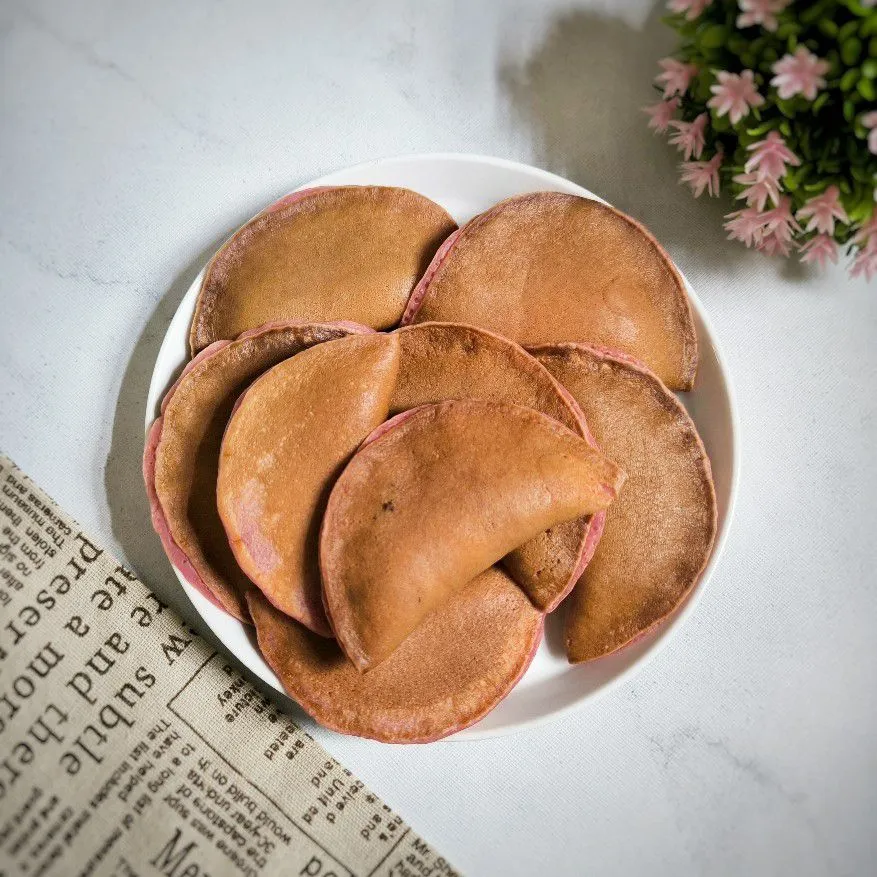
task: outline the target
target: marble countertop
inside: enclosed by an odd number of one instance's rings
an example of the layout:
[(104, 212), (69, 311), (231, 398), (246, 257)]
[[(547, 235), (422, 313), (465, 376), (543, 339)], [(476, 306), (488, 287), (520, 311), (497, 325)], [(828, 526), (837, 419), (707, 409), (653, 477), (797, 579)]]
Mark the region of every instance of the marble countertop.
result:
[(664, 241), (710, 311), (735, 380), (741, 416), (744, 467), (736, 517), (726, 555), (684, 630), (636, 678), (589, 706), (539, 729), (478, 742), (392, 748), (312, 729), (315, 736), (467, 874), (858, 875), (872, 872), (877, 861), (877, 571), (877, 420), (877, 286), (770, 260), (724, 240), (720, 204), (694, 200), (677, 182), (674, 153), (647, 132), (639, 107), (650, 99), (654, 63), (674, 43), (651, 2), (435, 2), (171, 2), (3, 0), (0, 4), (0, 365), (0, 446), (82, 523), (112, 546), (165, 598), (191, 613), (149, 526), (139, 467), (147, 386), (158, 345), (183, 292), (226, 233), (278, 194), (330, 170), (373, 158), (411, 152), (468, 151), (521, 160), (569, 176), (641, 219)]

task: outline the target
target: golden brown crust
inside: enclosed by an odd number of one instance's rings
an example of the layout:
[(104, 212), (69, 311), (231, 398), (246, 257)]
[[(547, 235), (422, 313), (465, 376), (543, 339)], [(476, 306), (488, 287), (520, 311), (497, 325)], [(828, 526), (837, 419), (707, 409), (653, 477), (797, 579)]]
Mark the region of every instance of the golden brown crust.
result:
[(498, 332), (526, 346), (571, 341), (600, 344), (616, 348), (643, 360), (673, 389), (691, 389), (697, 369), (697, 340), (685, 287), (671, 260), (650, 233), (630, 217), (598, 201), (560, 193), (538, 192), (507, 199), (465, 225), (450, 246), (440, 251), (406, 311), (404, 322), (451, 320), (474, 324)]
[[(545, 368), (518, 345), (494, 333), (471, 326), (449, 323), (423, 323), (396, 330), (401, 346), (399, 378), (391, 402), (391, 415), (426, 404), (464, 398), (522, 405), (544, 413), (581, 435), (587, 436), (587, 428), (579, 409)], [(578, 577), (584, 551), (593, 538), (592, 515), (553, 526), (513, 552), (502, 563), (540, 610), (551, 611), (564, 598)]]
[(710, 555), (717, 527), (716, 499), (708, 457), (691, 419), (676, 397), (645, 367), (584, 345), (564, 344), (536, 348), (532, 352), (579, 401), (600, 447), (628, 471), (625, 488), (607, 513), (604, 533), (592, 560), (569, 599), (567, 622), (567, 649), (573, 663), (594, 659), (623, 647), (666, 619), (684, 600), (700, 576)]
[(443, 239), (457, 226), (439, 205), (408, 189), (374, 186), (325, 187), (293, 193), (262, 212), (232, 236), (209, 263), (197, 301), (190, 333), (190, 344), (193, 355), (216, 339), (234, 337), (246, 330), (273, 320), (333, 321), (350, 319), (380, 330), (397, 324), (411, 291)]
[(506, 575), (494, 567), (481, 575), (464, 590), (429, 615), (386, 661), (365, 673), (359, 673), (346, 658), (336, 642), (318, 637), (271, 606), (258, 591), (247, 596), (261, 651), (289, 694), (315, 719), (329, 729), (388, 742), (430, 742), (472, 725), (495, 707), (523, 675), (541, 639), (542, 616)]
[(199, 578), (224, 608), (240, 620), (249, 620), (243, 594), (252, 585), (236, 563), (216, 507), (216, 483), (222, 435), (236, 400), (253, 379), (275, 364), (310, 346), (350, 334), (350, 329), (324, 324), (302, 324), (289, 326), (276, 326), (229, 343), (195, 364), (174, 387), (163, 412), (154, 453), (153, 481), (156, 501), (173, 543), (186, 557)]
[(362, 671), (387, 657), (429, 612), (506, 554), (554, 524), (607, 508), (625, 478), (615, 465), (560, 423), (527, 407), (458, 399), (405, 412), (392, 427), (359, 449), (335, 484), (326, 507), (320, 538), (320, 563), (326, 608), (342, 649)]
[(276, 607), (324, 637), (333, 635), (323, 609), (318, 559), (318, 528), (331, 485), (363, 439), (386, 419), (399, 365), (399, 345), (397, 336), (374, 333), (337, 339), (311, 348), (269, 369), (248, 388), (239, 401), (224, 433), (216, 490), (218, 510), (234, 554), (242, 570)]

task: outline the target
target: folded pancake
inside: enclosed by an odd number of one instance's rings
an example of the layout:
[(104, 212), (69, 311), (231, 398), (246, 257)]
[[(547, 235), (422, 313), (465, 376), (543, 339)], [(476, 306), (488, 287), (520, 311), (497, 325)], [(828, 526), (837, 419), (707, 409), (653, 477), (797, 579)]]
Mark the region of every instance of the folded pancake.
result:
[(600, 344), (619, 349), (644, 361), (671, 389), (691, 389), (697, 368), (697, 344), (690, 308), (682, 280), (664, 250), (641, 225), (615, 209), (594, 200), (555, 192), (538, 192), (510, 198), (470, 221), (443, 244), (409, 300), (402, 322), (451, 321), (473, 324), (497, 332), (525, 346), (571, 341)]
[(321, 638), (277, 610), (255, 589), (247, 595), (260, 650), (288, 693), (321, 725), (340, 732), (395, 743), (431, 742), (467, 727), (482, 718), (502, 700), (525, 672), (541, 640), (543, 617), (520, 590), (499, 568), (491, 568), (429, 615), (389, 658), (366, 674), (359, 673), (334, 641)]
[(398, 336), (374, 333), (333, 340), (299, 353), (268, 370), (243, 393), (229, 421), (222, 444), (216, 490), (218, 511), (232, 550), (241, 569), (276, 607), (324, 637), (333, 635), (323, 608), (318, 559), (319, 524), (332, 483), (362, 440), (386, 419), (400, 361)]
[(579, 401), (600, 448), (623, 466), (628, 476), (623, 492), (607, 512), (604, 532), (592, 559), (570, 597), (566, 636), (568, 659), (574, 663), (591, 660), (625, 646), (668, 617), (681, 604), (698, 579), (710, 555), (717, 526), (716, 501), (709, 460), (692, 421), (676, 397), (645, 366), (603, 350), (570, 344), (536, 348), (533, 353)]
[(249, 621), (243, 593), (252, 586), (234, 558), (216, 507), (216, 485), (222, 436), (237, 398), (254, 379), (271, 367), (306, 348), (354, 333), (371, 333), (369, 329), (348, 324), (273, 324), (232, 341), (218, 341), (189, 363), (162, 403), (162, 412), (149, 431), (144, 456), (144, 475), (152, 509), (152, 522), (171, 561), (196, 589), (239, 620)]
[(193, 355), (215, 340), (235, 337), (244, 331), (272, 320), (334, 321), (348, 319), (380, 330), (397, 324), (411, 292), (442, 240), (457, 227), (441, 206), (408, 189), (378, 186), (316, 187), (296, 192), (271, 205), (232, 236), (208, 265), (197, 302), (189, 339)]
[(550, 526), (607, 508), (625, 479), (622, 471), (562, 424), (530, 408), (475, 400), (459, 400), (412, 409), (379, 428), (378, 437), (366, 442), (347, 465), (330, 494), (320, 534), (320, 561), (325, 606), (339, 643), (358, 669), (364, 670), (387, 658), (424, 617), (488, 567)]
[[(446, 323), (425, 323), (396, 330), (402, 350), (399, 377), (391, 402), (391, 415), (423, 405), (466, 398), (527, 406), (548, 415), (590, 441), (587, 427), (576, 403), (539, 363), (518, 345), (493, 333), (471, 326)], [(506, 569), (541, 611), (552, 611), (563, 599), (578, 579), (594, 550), (602, 527), (603, 511), (551, 527), (508, 555), (503, 562)]]

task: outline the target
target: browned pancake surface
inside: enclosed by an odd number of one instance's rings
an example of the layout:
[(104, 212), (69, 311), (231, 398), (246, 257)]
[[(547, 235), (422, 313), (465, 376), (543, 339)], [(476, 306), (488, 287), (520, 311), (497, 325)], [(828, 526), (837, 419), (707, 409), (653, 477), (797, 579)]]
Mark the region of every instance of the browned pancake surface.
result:
[[(465, 398), (522, 405), (543, 412), (581, 435), (587, 433), (580, 412), (546, 369), (518, 345), (493, 333), (471, 326), (449, 323), (425, 323), (396, 330), (401, 346), (399, 377), (391, 402), (391, 414), (397, 413), (426, 404)], [(539, 609), (550, 612), (566, 594), (579, 574), (584, 552), (592, 535), (592, 516), (586, 516), (551, 527), (516, 550), (504, 560), (506, 568)]]
[(322, 605), (318, 557), (318, 534), (322, 513), (332, 483), (362, 440), (386, 419), (400, 361), (398, 337), (376, 333), (333, 340), (302, 352), (265, 372), (242, 396), (228, 424), (222, 446), (217, 486), (218, 509), (239, 566), (275, 606), (323, 636), (333, 635)]
[(346, 186), (311, 189), (292, 194), (271, 206), (236, 233), (209, 263), (197, 303), (189, 338), (193, 354), (217, 339), (234, 337), (248, 329), (273, 320), (297, 320), (318, 321), (353, 320), (379, 330), (398, 323), (409, 295), (442, 240), (457, 227), (442, 207), (409, 189), (375, 186)]
[(567, 194), (542, 192), (519, 196), (501, 203), (464, 226), (450, 245), (442, 249), (412, 296), (403, 322), (453, 321), (473, 324), (502, 334), (525, 346), (571, 341), (605, 345), (633, 355), (645, 362), (667, 385), (677, 390), (692, 387), (697, 365), (696, 336), (684, 285), (666, 253), (643, 227), (620, 212), (596, 201)]
[(492, 568), (477, 578), (471, 585), (429, 615), (386, 661), (364, 674), (358, 672), (333, 640), (321, 638), (278, 611), (256, 590), (247, 595), (260, 650), (288, 693), (318, 722), (333, 730), (388, 742), (430, 742), (469, 726), (489, 712), (511, 689), (525, 671), (541, 639), (542, 617), (520, 590), (500, 569)]
[(153, 485), (159, 520), (168, 531), (163, 540), (171, 539), (191, 565), (196, 586), (206, 588), (226, 610), (241, 620), (249, 620), (243, 594), (252, 585), (238, 566), (230, 547), (216, 506), (216, 485), (222, 436), (236, 400), (251, 382), (270, 367), (310, 346), (349, 335), (350, 329), (324, 324), (304, 324), (272, 327), (232, 342), (198, 362), (178, 382), (167, 401), (159, 424), (153, 431), (159, 435), (154, 451)]
[(592, 559), (570, 597), (567, 621), (567, 649), (571, 662), (586, 661), (617, 650), (665, 619), (684, 599), (697, 580), (710, 555), (716, 529), (717, 513), (709, 460), (692, 421), (673, 394), (648, 369), (581, 345), (560, 345), (534, 349), (534, 355), (567, 387), (581, 405), (600, 448), (622, 466), (629, 476), (616, 502), (607, 511), (604, 533)]
[(607, 507), (624, 481), (624, 473), (580, 437), (547, 416), (528, 408), (470, 400), (457, 400), (410, 411), (358, 451), (334, 485), (326, 510), (320, 538), (320, 562), (327, 613), (343, 650), (361, 670), (385, 659), (427, 614), (489, 566), (548, 527)]

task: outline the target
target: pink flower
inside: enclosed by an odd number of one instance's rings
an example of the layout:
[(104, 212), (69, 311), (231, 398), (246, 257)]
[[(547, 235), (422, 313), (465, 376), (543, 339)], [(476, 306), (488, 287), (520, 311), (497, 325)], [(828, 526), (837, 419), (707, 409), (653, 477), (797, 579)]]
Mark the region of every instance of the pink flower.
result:
[(862, 248), (855, 258), (850, 272), (850, 276), (855, 278), (863, 274), (868, 282), (877, 274), (877, 237), (872, 237), (864, 248)]
[(650, 106), (642, 108), (642, 111), (648, 114), (650, 118), (648, 123), (648, 127), (654, 129), (657, 133), (662, 133), (666, 130), (669, 123), (674, 116), (679, 104), (679, 97), (674, 97), (669, 100), (662, 101)]
[(754, 81), (754, 73), (750, 70), (744, 70), (740, 75), (720, 70), (717, 74), (718, 83), (712, 85), (710, 89), (714, 96), (707, 101), (707, 106), (715, 109), (719, 117), (728, 114), (733, 125), (749, 114), (751, 108), (763, 105), (765, 101), (756, 88)]
[(825, 268), (827, 262), (836, 263), (838, 258), (838, 248), (833, 238), (826, 234), (818, 234), (801, 246), (798, 251), (802, 253), (801, 262), (806, 263), (817, 263), (820, 268)]
[(655, 78), (656, 83), (663, 86), (663, 97), (668, 98), (676, 94), (684, 94), (687, 90), (692, 79), (698, 73), (698, 68), (692, 64), (686, 64), (669, 56), (659, 61), (659, 65), (664, 71)]
[(810, 101), (814, 100), (818, 90), (826, 85), (824, 74), (828, 72), (830, 65), (828, 61), (820, 59), (804, 45), (799, 45), (794, 54), (786, 54), (773, 65), (772, 69), (775, 74), (770, 83), (778, 88), (778, 97), (785, 99), (801, 94)]
[(669, 143), (678, 147), (684, 154), (684, 158), (687, 162), (691, 157), (700, 158), (705, 144), (704, 133), (708, 119), (707, 114), (702, 112), (691, 123), (679, 120), (670, 120), (669, 125), (678, 131), (669, 138)]
[(853, 242), (861, 246), (865, 246), (873, 236), (877, 235), (877, 209), (872, 214), (871, 218), (865, 223), (859, 227), (853, 237)]
[(773, 129), (768, 134), (765, 140), (759, 141), (748, 146), (748, 150), (754, 154), (747, 161), (744, 168), (747, 173), (756, 172), (760, 178), (770, 177), (777, 181), (785, 174), (786, 164), (796, 166), (800, 165), (800, 160), (786, 145), (781, 135)]
[(802, 229), (793, 216), (791, 208), (791, 199), (787, 196), (782, 196), (778, 205), (762, 214), (767, 230), (771, 231), (783, 240), (790, 241), (793, 233)]
[(798, 210), (796, 216), (798, 220), (810, 219), (805, 230), (809, 232), (814, 230), (830, 235), (834, 233), (835, 220), (848, 223), (849, 219), (840, 201), (838, 187), (831, 185), (821, 195), (810, 198), (803, 207)]
[(728, 214), (726, 218), (725, 228), (729, 231), (729, 239), (738, 239), (749, 247), (754, 246), (770, 255), (780, 253), (785, 256), (789, 255), (793, 233), (801, 230), (791, 213), (791, 201), (788, 197), (782, 196), (778, 205), (770, 210), (762, 212), (750, 207)]
[(725, 229), (729, 232), (728, 239), (737, 240), (750, 247), (758, 243), (763, 235), (765, 222), (763, 218), (764, 214), (751, 207), (748, 207), (726, 215)]
[(738, 28), (743, 28), (759, 24), (769, 31), (776, 31), (778, 24), (777, 15), (788, 6), (791, 0), (739, 0), (739, 5), (741, 12), (736, 22)]
[(791, 249), (790, 242), (781, 235), (776, 229), (766, 231), (762, 237), (756, 244), (756, 249), (772, 257), (779, 254), (785, 257), (789, 256)]
[(723, 153), (719, 150), (711, 160), (707, 161), (686, 162), (681, 164), (682, 175), (680, 182), (689, 184), (696, 198), (700, 196), (706, 188), (710, 197), (715, 197), (719, 192), (720, 184), (719, 171), (723, 158)]
[(670, 0), (667, 5), (672, 12), (679, 13), (686, 13), (685, 17), (689, 21), (699, 17), (705, 8), (711, 4), (712, 0)]
[(733, 176), (733, 181), (747, 187), (736, 198), (746, 200), (747, 206), (754, 206), (760, 211), (764, 210), (769, 198), (775, 206), (779, 203), (779, 185), (777, 180), (771, 177), (760, 178), (757, 173), (745, 173)]
[(862, 116), (860, 120), (863, 126), (869, 129), (868, 142), (868, 148), (871, 153), (877, 154), (877, 111), (872, 111)]

